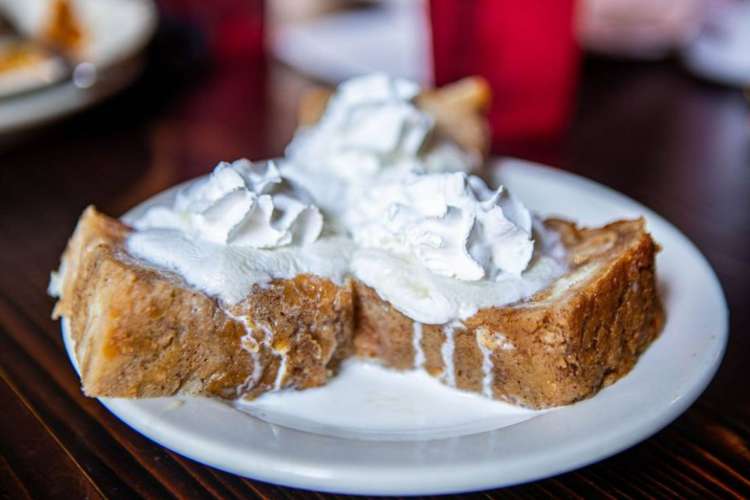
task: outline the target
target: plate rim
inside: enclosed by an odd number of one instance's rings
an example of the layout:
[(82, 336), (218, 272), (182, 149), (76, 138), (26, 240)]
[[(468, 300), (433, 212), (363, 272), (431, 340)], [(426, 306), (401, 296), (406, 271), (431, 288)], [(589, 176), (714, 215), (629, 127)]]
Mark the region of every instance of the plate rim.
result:
[[(409, 471), (421, 473), (431, 480), (423, 483), (413, 478), (405, 480), (405, 471), (396, 464), (380, 468), (375, 472), (349, 464), (337, 467), (334, 474), (323, 474), (325, 467), (307, 465), (305, 472), (289, 470), (303, 465), (293, 463), (293, 457), (282, 465), (251, 450), (242, 450), (248, 454), (247, 461), (256, 463), (252, 473), (216, 456), (207, 459), (206, 454), (197, 453), (193, 441), (180, 437), (182, 431), (173, 429), (173, 435), (165, 437), (153, 428), (132, 420), (137, 401), (120, 399), (97, 398), (109, 411), (131, 428), (162, 446), (203, 464), (244, 477), (297, 488), (334, 493), (395, 495), (442, 494), (473, 491), (514, 485), (542, 479), (574, 470), (607, 458), (627, 449), (657, 433), (689, 408), (704, 391), (716, 374), (726, 351), (729, 334), (729, 310), (721, 284), (711, 265), (695, 244), (675, 226), (646, 206), (607, 186), (573, 173), (519, 159), (501, 158), (502, 169), (534, 169), (559, 181), (583, 187), (594, 192), (616, 198), (618, 203), (624, 201), (636, 208), (650, 220), (657, 221), (672, 231), (691, 254), (699, 260), (711, 282), (711, 289), (707, 293), (716, 294), (721, 309), (716, 328), (716, 342), (711, 344), (715, 349), (709, 363), (696, 369), (692, 384), (682, 389), (679, 397), (665, 406), (659, 406), (637, 421), (624, 419), (603, 437), (593, 437), (560, 449), (547, 450), (544, 463), (539, 464), (533, 454), (511, 464), (510, 479), (498, 480), (492, 463), (476, 465), (471, 474), (456, 474), (454, 469), (445, 465), (413, 467)], [(321, 438), (347, 442), (347, 439), (321, 436)], [(281, 432), (310, 434), (286, 428)], [(72, 352), (66, 338), (66, 348), (73, 363)], [(63, 321), (63, 337), (67, 326)], [(448, 439), (465, 439), (469, 436)], [(149, 200), (130, 210), (135, 210)]]

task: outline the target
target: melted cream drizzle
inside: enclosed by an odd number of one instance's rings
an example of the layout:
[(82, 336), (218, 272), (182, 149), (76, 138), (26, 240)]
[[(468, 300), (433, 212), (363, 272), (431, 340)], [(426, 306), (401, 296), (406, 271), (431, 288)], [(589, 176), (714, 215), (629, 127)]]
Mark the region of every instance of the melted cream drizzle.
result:
[(280, 360), (274, 382), (273, 391), (280, 390), (282, 387), (287, 365), (287, 352), (278, 350), (273, 345), (273, 332), (266, 324), (259, 324), (264, 334), (263, 344)]
[(282, 388), (283, 379), (286, 372), (287, 362), (287, 358), (286, 354), (280, 354), (275, 351), (278, 356), (280, 356), (280, 361), (274, 383), (274, 390), (278, 390)]
[(464, 325), (459, 321), (454, 321), (444, 325), (442, 330), (445, 337), (445, 339), (441, 347), (441, 353), (444, 365), (444, 371), (441, 379), (448, 385), (452, 387), (456, 386), (454, 358), (455, 344), (454, 337), (455, 331)]
[(486, 343), (483, 334), (477, 331), (477, 344), (482, 354), (482, 369), (483, 373), (482, 390), (482, 394), (487, 397), (493, 398), (493, 385), (494, 379), (492, 355), (493, 350)]
[(286, 373), (287, 361), (287, 354), (274, 348), (272, 343), (273, 337), (273, 332), (267, 325), (261, 324), (258, 325), (263, 332), (263, 339), (260, 346), (253, 335), (255, 330), (245, 316), (239, 316), (232, 313), (229, 310), (222, 308), (225, 313), (232, 319), (242, 324), (245, 329), (246, 333), (241, 339), (240, 344), (242, 349), (249, 353), (253, 362), (253, 371), (243, 383), (237, 389), (237, 397), (240, 397), (256, 386), (260, 381), (264, 368), (261, 362), (260, 347), (263, 346), (270, 350), (279, 360), (279, 366), (275, 377), (273, 389), (274, 391), (282, 389), (283, 379)]
[(245, 316), (239, 316), (232, 313), (228, 310), (222, 308), (223, 312), (231, 319), (238, 322), (243, 325), (246, 333), (240, 340), (240, 347), (250, 355), (253, 365), (252, 371), (243, 383), (236, 388), (236, 396), (239, 398), (257, 385), (262, 375), (262, 368), (260, 360), (260, 347), (253, 335), (254, 331)]
[(413, 333), (412, 340), (413, 338), (414, 361), (414, 368), (418, 369), (423, 367), (425, 363), (425, 356), (424, 351), (422, 346), (423, 328), (423, 324), (415, 321), (413, 323)]

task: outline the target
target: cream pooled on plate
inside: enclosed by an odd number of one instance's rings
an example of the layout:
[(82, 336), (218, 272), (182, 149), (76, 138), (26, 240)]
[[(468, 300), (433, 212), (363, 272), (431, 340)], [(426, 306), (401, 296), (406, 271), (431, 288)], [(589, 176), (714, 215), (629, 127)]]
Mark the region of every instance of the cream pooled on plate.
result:
[(230, 304), (238, 303), (247, 296), (255, 284), (264, 285), (277, 278), (292, 278), (298, 274), (309, 273), (330, 278), (337, 283), (343, 283), (347, 274), (351, 242), (348, 238), (328, 234), (322, 236), (323, 218), (305, 191), (282, 178), (273, 163), (253, 164), (246, 160), (219, 164), (210, 175), (179, 191), (171, 204), (153, 207), (132, 224), (137, 230), (127, 238), (126, 249), (134, 257), (176, 273), (191, 285)]

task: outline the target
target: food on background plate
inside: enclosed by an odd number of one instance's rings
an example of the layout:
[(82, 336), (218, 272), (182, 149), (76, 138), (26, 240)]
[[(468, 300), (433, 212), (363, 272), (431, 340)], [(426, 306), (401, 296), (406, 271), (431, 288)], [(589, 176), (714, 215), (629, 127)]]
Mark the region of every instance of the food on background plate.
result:
[(12, 12), (0, 11), (0, 96), (8, 96), (16, 93), (33, 90), (53, 84), (70, 76), (70, 68), (83, 52), (87, 39), (86, 32), (70, 0), (51, 0), (38, 5), (16, 5), (16, 9), (32, 18), (39, 17), (38, 22), (24, 23), (23, 31)]
[(86, 41), (86, 31), (71, 0), (51, 0), (48, 9), (48, 14), (41, 33), (38, 36), (41, 42), (56, 49), (70, 57), (75, 58), (79, 55)]

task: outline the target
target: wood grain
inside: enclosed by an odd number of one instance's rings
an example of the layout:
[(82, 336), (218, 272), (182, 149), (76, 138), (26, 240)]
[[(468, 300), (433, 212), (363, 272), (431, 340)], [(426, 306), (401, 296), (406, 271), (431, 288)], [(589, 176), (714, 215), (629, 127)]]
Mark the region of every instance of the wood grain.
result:
[[(293, 132), (296, 99), (311, 82), (287, 68), (261, 60), (207, 61), (205, 47), (196, 46), (191, 25), (167, 19), (152, 50), (147, 73), (133, 88), (93, 110), (2, 146), (0, 155), (0, 496), (7, 498), (318, 498), (330, 496), (281, 487), (226, 474), (170, 452), (130, 429), (93, 400), (83, 397), (62, 345), (58, 325), (49, 319), (52, 301), (45, 294), (48, 277), (83, 206), (92, 202), (114, 215), (169, 185), (204, 172), (220, 159), (243, 156), (255, 159), (278, 155)], [(642, 65), (589, 60), (584, 68), (577, 115), (558, 147), (525, 148), (526, 156), (550, 161), (622, 191), (661, 213), (693, 239), (717, 271), (731, 307), (731, 339), (724, 363), (709, 389), (684, 415), (655, 436), (625, 452), (583, 469), (533, 483), (473, 495), (477, 498), (625, 498), (658, 497), (747, 498), (750, 494), (750, 405), (746, 368), (750, 362), (750, 306), (750, 121), (747, 104), (740, 92), (695, 81), (672, 63)]]

